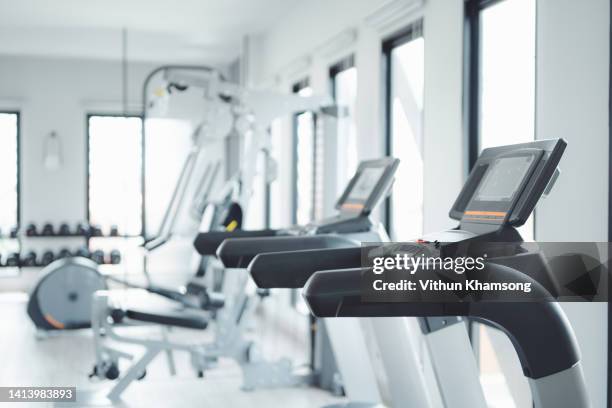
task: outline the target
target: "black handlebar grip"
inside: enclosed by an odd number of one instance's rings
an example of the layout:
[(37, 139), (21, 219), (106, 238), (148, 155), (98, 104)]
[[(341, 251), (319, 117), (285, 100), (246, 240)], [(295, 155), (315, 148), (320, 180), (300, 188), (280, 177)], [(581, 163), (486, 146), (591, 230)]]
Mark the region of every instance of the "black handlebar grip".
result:
[(248, 269), (258, 287), (265, 288), (302, 288), (309, 278), (317, 271), (334, 269), (355, 268), (361, 266), (362, 247), (353, 247), (351, 248), (321, 249), (261, 254), (256, 256), (249, 265)]
[(237, 268), (246, 268), (255, 256), (264, 253), (294, 251), (312, 249), (321, 249), (355, 247), (359, 245), (358, 243), (345, 237), (336, 235), (315, 235), (311, 236), (282, 236), (262, 238), (227, 239), (219, 247), (216, 254), (226, 267)]
[(199, 233), (194, 242), (194, 246), (197, 252), (201, 255), (215, 255), (218, 248), (225, 239), (232, 238), (263, 237), (268, 237), (276, 235), (278, 231), (267, 229), (265, 230), (259, 230), (247, 231), (243, 230), (227, 231), (215, 231)]

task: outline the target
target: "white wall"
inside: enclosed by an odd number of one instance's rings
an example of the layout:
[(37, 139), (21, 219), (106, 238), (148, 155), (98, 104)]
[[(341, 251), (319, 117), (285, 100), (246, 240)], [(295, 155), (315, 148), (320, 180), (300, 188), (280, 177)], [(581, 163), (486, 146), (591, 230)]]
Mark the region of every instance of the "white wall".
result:
[(562, 137), (569, 143), (560, 167), (562, 172), (550, 200), (543, 200), (538, 212), (536, 228), (539, 240), (572, 241), (607, 241), (608, 179), (608, 150), (609, 44), (609, 2), (605, 0), (591, 0), (580, 2), (569, 0), (538, 0), (537, 35), (537, 78), (536, 135), (538, 139)]
[[(40, 59), (2, 56), (0, 60), (0, 108), (20, 110), (21, 116), (21, 200), (22, 223), (67, 222), (73, 224), (86, 218), (86, 113), (121, 113), (121, 71), (119, 63), (61, 59)], [(56, 171), (49, 171), (42, 164), (44, 138), (52, 131), (56, 131), (61, 140), (63, 151), (63, 166)], [(153, 66), (139, 64), (129, 67), (129, 99), (131, 107), (138, 106), (140, 99), (140, 87), (144, 77)]]
[[(578, 2), (571, 0), (538, 0), (537, 19), (537, 71), (536, 134), (538, 139), (562, 137), (569, 143), (560, 166), (562, 173), (550, 197), (539, 205), (536, 215), (536, 233), (538, 241), (583, 241), (608, 242), (608, 184), (610, 175), (608, 169), (608, 126), (610, 23), (610, 3), (606, 0), (591, 0)], [(606, 407), (607, 369), (607, 303), (574, 304), (563, 305), (575, 329), (580, 345), (587, 383), (595, 407)]]
[(323, 46), (332, 38), (346, 29), (359, 25), (363, 18), (388, 1), (382, 0), (337, 0), (333, 1), (319, 0), (311, 0), (307, 2), (302, 2), (281, 19), (264, 34), (263, 53), (259, 54), (261, 59), (253, 63), (256, 70), (256, 80), (265, 80), (271, 75), (281, 74), (290, 64)]
[(465, 178), (463, 123), (462, 113), (463, 85), (463, 49), (464, 5), (462, 0), (431, 0), (427, 2), (424, 20), (425, 58), (424, 127), (424, 233), (443, 230), (454, 226), (455, 222), (448, 217), (448, 213), (458, 194)]

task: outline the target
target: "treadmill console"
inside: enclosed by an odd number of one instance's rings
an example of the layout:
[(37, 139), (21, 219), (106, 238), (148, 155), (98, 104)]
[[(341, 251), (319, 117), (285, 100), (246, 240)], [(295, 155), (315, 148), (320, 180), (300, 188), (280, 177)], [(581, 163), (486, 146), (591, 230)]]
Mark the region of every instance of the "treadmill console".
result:
[(399, 164), (398, 159), (388, 157), (380, 159), (364, 161), (360, 163), (357, 170), (339, 199), (335, 207), (339, 213), (335, 216), (323, 219), (311, 224), (307, 228), (318, 233), (343, 233), (365, 231), (371, 227), (371, 222), (368, 217), (373, 210), (382, 200), (393, 183), (395, 173)]
[(556, 180), (557, 167), (567, 143), (562, 139), (554, 139), (485, 149), (481, 154), (451, 210), (450, 217), (461, 221), (461, 229), (470, 230), (474, 229), (481, 230), (489, 226), (495, 229), (502, 225), (520, 226), (526, 222), (543, 193), (551, 189), (549, 185)]

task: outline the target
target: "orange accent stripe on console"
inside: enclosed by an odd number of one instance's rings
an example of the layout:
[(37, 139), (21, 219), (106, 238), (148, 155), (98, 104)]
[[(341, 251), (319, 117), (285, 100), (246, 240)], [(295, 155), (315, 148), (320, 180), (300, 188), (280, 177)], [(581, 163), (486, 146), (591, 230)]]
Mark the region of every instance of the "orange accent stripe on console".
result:
[(342, 208), (353, 209), (355, 209), (360, 210), (364, 208), (364, 206), (363, 204), (351, 203), (346, 203), (342, 205)]
[(47, 314), (43, 316), (44, 317), (50, 325), (57, 329), (64, 329), (65, 327), (65, 325), (52, 317), (51, 315)]
[(506, 212), (486, 211), (465, 211), (466, 216), (467, 215), (473, 215), (488, 216), (505, 217), (507, 213)]

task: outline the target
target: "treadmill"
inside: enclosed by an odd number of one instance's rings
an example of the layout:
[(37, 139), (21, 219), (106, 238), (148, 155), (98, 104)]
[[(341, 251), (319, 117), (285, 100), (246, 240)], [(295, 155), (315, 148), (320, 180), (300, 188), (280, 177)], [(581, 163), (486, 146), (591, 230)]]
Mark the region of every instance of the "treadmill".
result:
[[(302, 242), (304, 249), (308, 247), (317, 248), (332, 244), (334, 239), (327, 234), (343, 235), (350, 234), (353, 239), (358, 239), (362, 233), (365, 238), (372, 237), (371, 232), (380, 227), (370, 219), (370, 215), (384, 197), (391, 187), (400, 160), (389, 158), (383, 158), (375, 160), (362, 161), (335, 206), (337, 213), (333, 216), (329, 217), (304, 225), (296, 225), (281, 229), (213, 231), (199, 233), (194, 242), (195, 249), (202, 255), (215, 255), (220, 256), (226, 267), (246, 267), (252, 258), (259, 253), (255, 247), (250, 253), (239, 252), (239, 259), (232, 257), (233, 253), (220, 249), (226, 239), (272, 237), (286, 237), (290, 236), (313, 237)], [(339, 240), (336, 245), (347, 246), (347, 241)], [(249, 241), (241, 241), (245, 248), (251, 246)], [(276, 241), (268, 241), (272, 243), (284, 241), (280, 239)], [(240, 243), (233, 242), (232, 245), (240, 246)], [(288, 243), (289, 247), (293, 248), (293, 243)]]
[[(304, 287), (303, 294), (313, 314), (319, 317), (361, 317), (418, 316), (432, 327), (446, 326), (459, 316), (474, 319), (502, 330), (511, 340), (531, 389), (535, 408), (586, 408), (591, 406), (581, 366), (578, 347), (572, 327), (555, 298), (555, 276), (538, 252), (525, 246), (516, 228), (525, 223), (542, 195), (549, 192), (558, 174), (557, 166), (567, 144), (561, 138), (486, 149), (481, 154), (450, 213), (451, 218), (459, 220), (458, 228), (426, 236), (411, 245), (414, 254), (425, 252), (446, 256), (489, 253), (495, 254), (486, 261), (486, 268), (477, 275), (481, 281), (507, 281), (531, 283), (534, 289), (532, 297), (524, 299), (504, 298), (493, 299), (480, 293), (453, 293), (443, 300), (424, 297), (397, 299), (372, 298), (364, 290), (372, 274), (371, 268), (351, 263), (313, 273)], [(305, 254), (293, 253), (293, 262), (298, 263)], [(414, 280), (419, 280), (419, 272), (412, 275)], [(470, 272), (466, 272), (466, 278), (474, 277)], [(464, 378), (459, 377), (456, 382), (461, 384)]]
[[(385, 197), (392, 185), (395, 172), (399, 163), (397, 159), (385, 158), (362, 162), (336, 205), (337, 215), (303, 226), (295, 226), (284, 230), (270, 231), (240, 232), (241, 238), (228, 238), (231, 234), (213, 234), (197, 237), (196, 246), (204, 253), (216, 247), (216, 253), (227, 268), (246, 268), (253, 259), (260, 254), (274, 253), (280, 256), (288, 251), (305, 250), (322, 250), (333, 248), (341, 250), (358, 246), (363, 242), (387, 241), (388, 237), (383, 227), (371, 219), (371, 213)], [(325, 320), (318, 323), (328, 335), (347, 398), (352, 401), (342, 406), (361, 407), (379, 406), (387, 398), (388, 388), (385, 380), (376, 376), (382, 363), (377, 343), (369, 335), (370, 331), (359, 318), (358, 319)], [(430, 406), (423, 381), (415, 381), (413, 387), (404, 387), (423, 407)], [(288, 275), (282, 275), (289, 279), (269, 285), (254, 279), (260, 288), (301, 288), (305, 280), (293, 279)], [(414, 352), (396, 360), (408, 364), (416, 364)], [(355, 355), (366, 356), (355, 360)], [(220, 237), (225, 240), (219, 244)]]
[[(293, 227), (266, 237), (234, 238), (227, 239), (218, 247), (217, 254), (226, 266), (243, 268), (250, 264), (251, 275), (258, 287), (266, 289), (277, 288), (301, 288), (308, 278), (300, 272), (312, 268), (315, 263), (327, 265), (345, 262), (360, 264), (360, 255), (353, 250), (365, 242), (389, 241), (386, 232), (371, 220), (370, 214), (382, 200), (391, 186), (398, 161), (393, 158), (361, 162), (356, 173), (336, 205), (337, 215), (303, 227)], [(397, 378), (383, 375), (389, 367), (419, 366), (423, 364), (417, 352), (419, 345), (413, 340), (414, 348), (405, 354), (389, 353), (392, 347), (406, 345), (404, 336), (395, 337), (383, 336), (386, 327), (396, 327), (405, 323), (405, 317), (373, 320), (353, 319), (332, 320), (324, 319), (318, 323), (328, 334), (349, 403), (342, 406), (361, 407), (379, 406), (394, 397), (410, 398), (417, 406), (424, 407), (432, 406), (427, 383), (422, 372), (418, 370)], [(251, 268), (257, 259), (272, 259), (272, 265), (268, 264), (255, 274)], [(296, 261), (291, 258), (294, 251), (313, 252), (315, 256)], [(291, 264), (292, 273), (267, 273), (276, 270), (274, 266)], [(337, 249), (331, 259), (325, 255), (330, 248)], [(466, 341), (462, 344), (469, 349), (470, 343)], [(364, 357), (355, 359), (356, 354)], [(479, 394), (480, 399), (484, 402), (484, 397)], [(471, 405), (476, 408), (480, 405)]]

